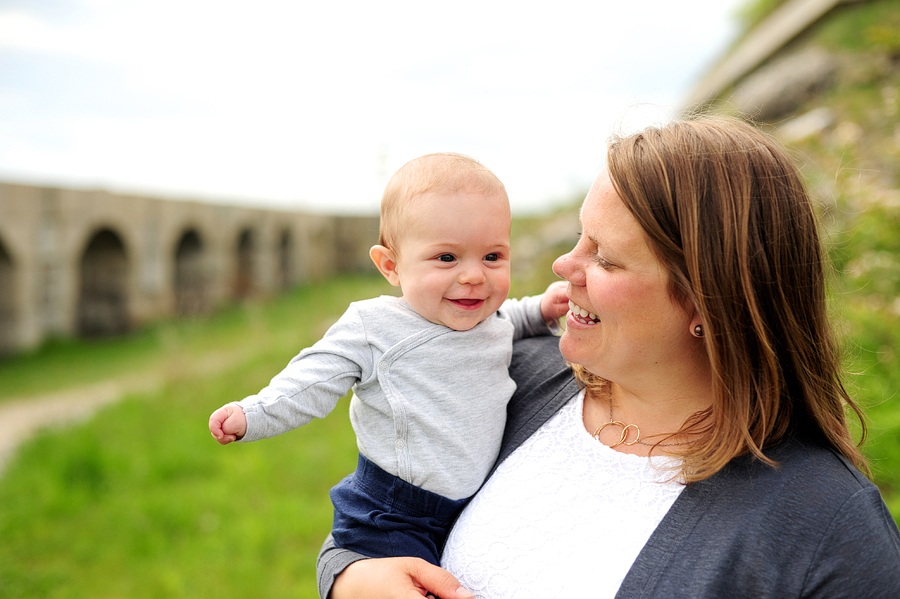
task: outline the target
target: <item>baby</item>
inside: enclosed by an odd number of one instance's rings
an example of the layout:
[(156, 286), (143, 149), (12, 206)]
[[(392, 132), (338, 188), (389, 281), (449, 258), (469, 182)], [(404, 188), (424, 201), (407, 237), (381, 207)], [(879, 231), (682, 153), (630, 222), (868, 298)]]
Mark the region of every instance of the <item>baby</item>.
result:
[(353, 303), (319, 342), (301, 352), (259, 393), (216, 410), (209, 419), (209, 429), (220, 444), (272, 437), (327, 415), (351, 388), (350, 416), (360, 453), (357, 469), (330, 491), (336, 514), (332, 534), (337, 545), (372, 557), (419, 556), (437, 565), (449, 527), (470, 496), (478, 490), (497, 457), (505, 424), (507, 403), (516, 387), (508, 374), (514, 338), (552, 333), (551, 324), (568, 310), (564, 283), (553, 283), (542, 296), (507, 301), (510, 284), (510, 209), (506, 189), (492, 172), (473, 159), (457, 154), (431, 154), (412, 160), (395, 173), (385, 188), (381, 209), (380, 242), (369, 251), (373, 262), (386, 279), (402, 291), (402, 297), (385, 296)]

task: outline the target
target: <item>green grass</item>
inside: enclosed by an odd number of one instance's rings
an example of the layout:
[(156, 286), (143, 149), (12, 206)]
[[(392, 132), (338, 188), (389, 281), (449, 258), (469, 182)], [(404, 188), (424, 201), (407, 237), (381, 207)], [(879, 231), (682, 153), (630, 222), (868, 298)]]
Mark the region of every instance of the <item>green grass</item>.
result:
[[(848, 390), (864, 409), (868, 417), (869, 436), (864, 448), (875, 478), (895, 519), (900, 523), (900, 304), (896, 300), (900, 295), (900, 241), (895, 234), (900, 223), (900, 210), (896, 207), (873, 204), (863, 211), (847, 214), (838, 219), (842, 228), (833, 235), (833, 261), (840, 270), (841, 275), (837, 282), (836, 289), (848, 362)], [(865, 201), (865, 190), (857, 190), (855, 201)]]
[(297, 432), (257, 444), (218, 446), (206, 430), (207, 416), (224, 401), (257, 391), (273, 373), (273, 364), (257, 362), (211, 377), (172, 382), (154, 394), (131, 397), (97, 415), (88, 425), (46, 433), (26, 445), (0, 485), (0, 596), (12, 598), (195, 597), (219, 596), (316, 597), (314, 565), (316, 554), (332, 520), (328, 489), (355, 467), (355, 442), (346, 417), (346, 401), (340, 404), (332, 418), (315, 422)]
[[(235, 306), (207, 320), (164, 324), (138, 335), (138, 339), (85, 344), (54, 344), (34, 354), (12, 361), (20, 371), (17, 377), (0, 377), (0, 397), (31, 391), (53, 391), (67, 384), (41, 374), (43, 363), (64, 373), (63, 363), (84, 364), (91, 373), (78, 379), (84, 381), (114, 372), (112, 364), (158, 380), (156, 391), (132, 396), (102, 411), (84, 425), (44, 432), (21, 447), (0, 483), (0, 598), (204, 597), (211, 596), (317, 597), (313, 563), (332, 520), (328, 489), (355, 467), (356, 448), (343, 400), (331, 418), (314, 422), (300, 431), (260, 443), (222, 447), (211, 439), (205, 421), (216, 407), (259, 390), (301, 347), (312, 343), (352, 300), (392, 291), (380, 277), (333, 281), (307, 287), (263, 305)], [(191, 365), (227, 348), (240, 348), (231, 366), (219, 372), (200, 374)]]
[(31, 396), (71, 386), (84, 385), (104, 380), (112, 373), (120, 373), (144, 368), (145, 361), (160, 355), (160, 341), (152, 330), (139, 332), (131, 337), (111, 340), (100, 340), (88, 343), (71, 340), (52, 340), (36, 351), (21, 355), (0, 359), (0, 402)]
[(837, 50), (848, 50), (858, 52), (886, 52), (896, 56), (900, 51), (900, 0), (870, 0), (864, 3), (852, 4), (841, 7), (828, 16), (815, 35), (816, 41), (828, 49)]
[[(900, 49), (900, 2), (896, 0), (870, 0), (866, 2), (837, 7), (824, 17), (824, 21), (816, 33), (816, 41), (831, 49), (848, 49), (858, 51), (885, 51), (896, 54)], [(740, 27), (740, 32), (732, 47), (745, 38), (751, 30), (787, 2), (787, 0), (748, 0), (735, 10), (733, 15)]]

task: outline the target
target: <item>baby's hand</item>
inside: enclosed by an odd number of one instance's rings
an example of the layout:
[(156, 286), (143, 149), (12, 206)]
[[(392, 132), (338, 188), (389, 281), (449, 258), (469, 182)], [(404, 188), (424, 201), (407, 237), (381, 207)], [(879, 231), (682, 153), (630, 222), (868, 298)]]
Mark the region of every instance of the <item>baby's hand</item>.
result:
[(565, 315), (568, 311), (568, 298), (566, 294), (567, 283), (559, 281), (549, 285), (541, 300), (541, 312), (543, 320), (547, 322), (556, 320)]
[(246, 434), (247, 426), (246, 418), (242, 409), (238, 404), (229, 404), (217, 410), (210, 416), (209, 423), (209, 428), (212, 435), (220, 444), (224, 445), (240, 439)]

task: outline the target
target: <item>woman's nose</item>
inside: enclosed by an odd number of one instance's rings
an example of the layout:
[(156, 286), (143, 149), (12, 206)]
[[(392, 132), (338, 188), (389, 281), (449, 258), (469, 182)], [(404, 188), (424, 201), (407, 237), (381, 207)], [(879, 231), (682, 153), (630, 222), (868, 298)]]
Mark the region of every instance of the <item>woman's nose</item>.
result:
[(576, 284), (580, 284), (577, 279), (578, 279), (577, 273), (579, 272), (574, 263), (572, 252), (569, 252), (558, 257), (554, 262), (552, 266), (553, 272), (558, 276), (563, 279)]

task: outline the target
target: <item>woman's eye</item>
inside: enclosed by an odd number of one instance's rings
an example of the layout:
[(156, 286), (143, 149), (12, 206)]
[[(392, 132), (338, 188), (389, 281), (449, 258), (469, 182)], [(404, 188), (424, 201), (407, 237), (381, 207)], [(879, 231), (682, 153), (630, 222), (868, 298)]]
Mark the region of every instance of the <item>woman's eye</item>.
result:
[(487, 254), (484, 258), (485, 261), (492, 262), (499, 260), (499, 255), (495, 253)]
[(439, 256), (438, 255), (437, 259), (442, 262), (446, 262), (447, 263), (452, 262), (456, 259), (453, 255), (449, 254), (443, 254)]
[(592, 253), (591, 256), (592, 261), (599, 265), (601, 268), (608, 269), (612, 268), (613, 264), (609, 262), (596, 253)]

